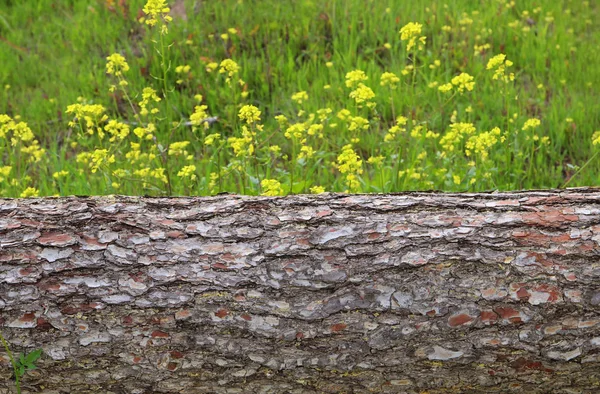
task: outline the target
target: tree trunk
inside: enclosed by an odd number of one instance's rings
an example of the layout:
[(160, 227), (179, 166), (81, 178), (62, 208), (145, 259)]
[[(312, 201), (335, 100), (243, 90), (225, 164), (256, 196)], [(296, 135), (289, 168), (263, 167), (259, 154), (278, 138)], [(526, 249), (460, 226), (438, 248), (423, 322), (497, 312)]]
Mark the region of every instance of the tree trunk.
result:
[[(0, 199), (0, 329), (15, 353), (44, 348), (38, 367), (24, 376), (25, 391), (55, 393), (385, 393), (600, 392), (600, 191), (589, 189), (478, 194), (407, 193), (380, 195), (321, 194), (278, 197), (221, 196), (194, 198), (91, 197)], [(0, 392), (8, 392), (12, 371), (5, 352), (0, 353)]]

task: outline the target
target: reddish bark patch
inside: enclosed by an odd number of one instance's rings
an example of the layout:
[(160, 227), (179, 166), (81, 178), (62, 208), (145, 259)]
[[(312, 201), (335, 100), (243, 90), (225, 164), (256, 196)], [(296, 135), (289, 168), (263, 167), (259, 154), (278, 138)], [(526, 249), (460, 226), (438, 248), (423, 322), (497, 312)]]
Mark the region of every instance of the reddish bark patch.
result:
[(42, 245), (47, 246), (65, 246), (74, 244), (76, 241), (74, 237), (70, 234), (52, 233), (46, 233), (39, 238), (38, 238), (37, 242)]
[(97, 240), (99, 239), (86, 235), (82, 235), (83, 242), (89, 245), (92, 245), (101, 248), (105, 248), (107, 245), (107, 243), (102, 243)]
[(449, 318), (448, 321), (449, 326), (454, 327), (468, 323), (474, 320), (475, 319), (471, 316), (467, 314), (462, 313), (460, 314), (454, 315)]
[(319, 218), (321, 218), (325, 216), (330, 216), (332, 213), (332, 211), (328, 210), (323, 210), (325, 211), (320, 211), (316, 213), (316, 216)]
[(19, 275), (24, 276), (26, 276), (36, 271), (34, 267), (26, 267), (28, 268), (23, 268), (19, 270)]
[(53, 327), (49, 321), (42, 317), (38, 317), (37, 319), (37, 323), (36, 328), (40, 330), (46, 331), (52, 329)]
[(522, 321), (521, 316), (520, 318), (520, 313), (518, 310), (508, 307), (496, 307), (498, 308), (494, 308), (494, 311), (502, 318), (507, 320), (512, 323), (521, 323)]
[(541, 362), (529, 360), (522, 357), (520, 357), (509, 364), (513, 368), (518, 371), (537, 370), (546, 372), (550, 373), (555, 371), (545, 367)]
[(216, 269), (229, 270), (230, 268), (226, 265), (222, 263), (214, 263), (213, 265), (212, 263), (212, 268)]
[(215, 314), (216, 316), (222, 319), (223, 318), (229, 314), (229, 311), (226, 309), (219, 309)]
[(497, 321), (498, 317), (498, 316), (494, 311), (488, 310), (482, 310), (480, 316), (480, 320), (485, 323), (489, 323)]
[(300, 339), (304, 338), (304, 334), (301, 332), (297, 332), (296, 335), (296, 339)]
[(231, 254), (232, 253), (225, 253), (221, 255), (222, 260), (231, 261), (235, 260), (236, 257), (240, 257), (239, 256)]
[(178, 363), (174, 362), (170, 362), (167, 364), (167, 368), (169, 371), (173, 371), (177, 369)]
[(31, 312), (27, 313), (26, 313), (18, 319), (20, 320), (18, 321), (25, 322), (31, 322), (35, 320), (36, 318), (35, 313)]
[(523, 220), (526, 224), (533, 225), (552, 227), (557, 227), (562, 226), (566, 222), (575, 222), (579, 220), (578, 215), (566, 214), (558, 210), (548, 210), (546, 211), (529, 213), (523, 214)]
[(122, 324), (126, 326), (134, 325), (133, 324), (133, 318), (129, 315), (122, 317)]
[(136, 365), (138, 363), (143, 359), (139, 356), (134, 356), (132, 360)]
[(172, 231), (170, 231), (166, 233), (166, 236), (170, 238), (185, 238), (185, 234), (183, 232), (176, 230)]
[(56, 291), (60, 289), (61, 287), (60, 283), (57, 282), (53, 280), (51, 281), (47, 281), (39, 283), (38, 286), (40, 290), (51, 291)]
[(241, 317), (243, 319), (247, 321), (250, 321), (252, 319), (250, 315), (246, 314), (242, 314)]
[(170, 352), (171, 356), (172, 357), (176, 359), (180, 359), (184, 357), (184, 354), (182, 352), (174, 350)]
[(182, 309), (184, 310), (177, 311), (175, 314), (175, 319), (178, 320), (187, 318), (191, 316), (191, 314), (190, 310), (186, 309)]
[(561, 293), (559, 289), (555, 286), (554, 286), (547, 284), (542, 284), (533, 288), (532, 290), (540, 292), (548, 293), (549, 295), (548, 302), (554, 302), (558, 301), (561, 297)]
[(522, 299), (527, 299), (530, 297), (530, 293), (523, 287), (521, 287), (516, 293), (518, 298), (521, 300)]
[(159, 330), (156, 330), (152, 332), (151, 335), (152, 338), (168, 338), (169, 336), (169, 334), (163, 331)]
[(79, 313), (84, 313), (88, 312), (97, 308), (97, 304), (93, 303), (89, 304), (75, 304), (67, 306), (61, 308), (61, 313), (69, 315), (73, 315)]
[(343, 323), (339, 323), (331, 326), (331, 331), (334, 332), (339, 332), (343, 330), (347, 327), (347, 325)]

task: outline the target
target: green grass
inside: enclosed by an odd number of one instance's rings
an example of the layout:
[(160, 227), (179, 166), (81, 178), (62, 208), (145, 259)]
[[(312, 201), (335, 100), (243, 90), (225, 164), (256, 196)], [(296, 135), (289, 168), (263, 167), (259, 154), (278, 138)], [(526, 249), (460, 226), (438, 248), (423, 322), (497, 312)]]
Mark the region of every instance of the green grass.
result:
[[(434, 189), (448, 191), (510, 190), (599, 184), (600, 161), (594, 156), (600, 146), (592, 143), (594, 132), (600, 130), (600, 53), (599, 2), (572, 0), (543, 1), (521, 0), (514, 5), (502, 0), (471, 1), (329, 0), (260, 0), (168, 1), (174, 20), (168, 23), (168, 35), (139, 21), (146, 1), (0, 0), (0, 113), (15, 119), (0, 128), (0, 196), (95, 194), (205, 195), (225, 191), (248, 194), (307, 193), (316, 185), (327, 191), (376, 192)], [(65, 109), (76, 102), (103, 105), (109, 118), (130, 125), (130, 135), (112, 142), (76, 122)], [(374, 91), (374, 109), (359, 106), (349, 95), (353, 88), (346, 87), (346, 73), (361, 69), (369, 78), (363, 83)], [(253, 135), (237, 157), (227, 139), (242, 137), (244, 123), (237, 115), (243, 105), (255, 105), (261, 112), (259, 124), (246, 125)], [(106, 58), (113, 53), (122, 53), (131, 68), (123, 74), (128, 86), (108, 92), (117, 79), (106, 73)], [(156, 124), (155, 139), (142, 142), (139, 152), (157, 156), (131, 160), (131, 143), (139, 142), (133, 122)], [(399, 30), (409, 22), (423, 24), (424, 49), (407, 51), (407, 42), (400, 39)], [(492, 79), (493, 71), (485, 69), (490, 58), (501, 53), (514, 64), (505, 71), (516, 75), (509, 83)], [(198, 102), (193, 96), (201, 94), (209, 116), (219, 117), (208, 129), (185, 125)], [(158, 114), (137, 118), (141, 91), (152, 86), (160, 98)], [(473, 91), (442, 93), (432, 83), (444, 85), (463, 72), (475, 77)], [(228, 86), (223, 73), (206, 71), (208, 63), (232, 58), (241, 69)], [(350, 123), (335, 116), (343, 109), (369, 120), (367, 130), (351, 130)], [(105, 148), (114, 161), (100, 160), (96, 170), (78, 155)], [(395, 91), (380, 85), (380, 75), (389, 71), (401, 78)], [(28, 124), (40, 146), (20, 136), (15, 128), (19, 120)], [(448, 142), (451, 124), (471, 123), (477, 131), (464, 131)], [(397, 117), (407, 117), (407, 124), (388, 142), (385, 137)], [(168, 155), (168, 147), (175, 141), (190, 141), (183, 155)], [(284, 136), (289, 125), (304, 129), (298, 139)], [(195, 165), (195, 179), (177, 175), (187, 165)], [(522, 130), (525, 122), (534, 117), (542, 122), (537, 128)], [(305, 90), (309, 98), (300, 104), (291, 99), (293, 94)], [(298, 160), (302, 147), (312, 147), (313, 156)], [(207, 146), (203, 138), (216, 132), (222, 138)], [(499, 128), (491, 140), (485, 140), (482, 133)], [(189, 72), (176, 73), (176, 66), (190, 65)], [(163, 171), (164, 176), (145, 174), (145, 169)], [(348, 168), (340, 167), (340, 155), (347, 158)], [(318, 125), (314, 135), (306, 134), (310, 125)], [(469, 149), (469, 139), (484, 150)], [(285, 115), (289, 123), (277, 122), (277, 115)], [(319, 119), (318, 109), (332, 109)], [(490, 47), (475, 52), (474, 46), (486, 44)], [(261, 183), (265, 178), (279, 181), (270, 185)], [(232, 27), (238, 32), (221, 38)], [(109, 120), (96, 124), (103, 129)], [(368, 162), (370, 156), (384, 159)], [(280, 153), (269, 148), (278, 145)]]

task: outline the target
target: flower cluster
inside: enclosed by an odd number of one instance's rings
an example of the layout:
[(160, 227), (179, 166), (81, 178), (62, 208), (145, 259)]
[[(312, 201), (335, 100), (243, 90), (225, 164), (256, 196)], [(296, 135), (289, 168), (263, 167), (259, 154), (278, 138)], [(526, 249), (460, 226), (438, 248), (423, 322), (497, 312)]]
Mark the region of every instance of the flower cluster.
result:
[(155, 26), (161, 19), (163, 22), (161, 29), (161, 34), (166, 34), (168, 31), (166, 24), (172, 21), (172, 17), (169, 15), (170, 9), (166, 4), (165, 0), (148, 0), (146, 4), (143, 9), (143, 11), (148, 17), (144, 22), (150, 26)]
[(242, 121), (244, 121), (249, 125), (260, 121), (260, 119), (261, 111), (256, 107), (252, 105), (244, 105), (240, 110), (238, 116)]
[(345, 83), (348, 88), (354, 88), (360, 83), (364, 81), (368, 80), (368, 76), (361, 70), (355, 70), (347, 73), (345, 77), (346, 78), (346, 82)]
[(338, 157), (336, 166), (341, 173), (346, 175), (346, 181), (350, 190), (356, 190), (359, 188), (360, 184), (358, 180), (358, 175), (363, 173), (362, 165), (362, 161), (353, 149), (351, 144), (347, 144), (342, 149), (342, 153)]
[(265, 179), (261, 181), (261, 186), (264, 190), (264, 192), (260, 195), (267, 196), (275, 196), (282, 195), (284, 192), (281, 186), (280, 182), (274, 179)]
[(486, 67), (487, 70), (494, 70), (494, 74), (492, 78), (495, 80), (499, 79), (507, 83), (515, 79), (514, 73), (510, 73), (509, 75), (506, 75), (506, 68), (513, 66), (513, 62), (509, 60), (506, 60), (506, 54), (498, 54), (489, 60)]
[(388, 86), (392, 89), (396, 89), (397, 85), (400, 81), (400, 78), (396, 76), (397, 75), (391, 72), (385, 72), (381, 75), (380, 84), (382, 86)]
[(118, 53), (113, 53), (105, 59), (107, 59), (106, 70), (107, 74), (111, 74), (118, 77), (122, 76), (122, 72), (127, 72), (130, 68), (124, 57)]
[[(426, 40), (426, 36), (421, 36), (422, 28), (422, 24), (416, 23), (411, 22), (401, 28), (400, 33), (402, 41), (408, 41), (407, 47), (407, 51), (410, 51), (416, 44), (417, 46), (418, 50), (423, 50)], [(418, 40), (418, 46), (417, 44)]]

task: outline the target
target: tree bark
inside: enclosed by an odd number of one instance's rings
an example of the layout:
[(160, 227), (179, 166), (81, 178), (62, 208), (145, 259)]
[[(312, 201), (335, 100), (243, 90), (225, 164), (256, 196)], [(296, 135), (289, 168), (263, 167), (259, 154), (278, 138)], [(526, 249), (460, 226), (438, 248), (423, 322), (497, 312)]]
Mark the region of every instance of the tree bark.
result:
[[(0, 329), (14, 352), (27, 352), (41, 346), (44, 352), (37, 369), (24, 376), (24, 387), (31, 392), (122, 393), (471, 393), (515, 392), (544, 393), (600, 392), (600, 190), (572, 189), (568, 190), (478, 194), (409, 193), (378, 195), (321, 194), (278, 197), (221, 196), (190, 198), (150, 198), (117, 196), (16, 199), (0, 199)], [(0, 355), (0, 392), (8, 392), (12, 371), (3, 349)]]

